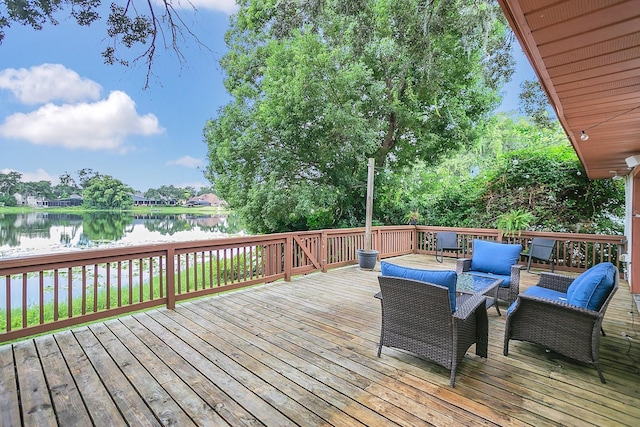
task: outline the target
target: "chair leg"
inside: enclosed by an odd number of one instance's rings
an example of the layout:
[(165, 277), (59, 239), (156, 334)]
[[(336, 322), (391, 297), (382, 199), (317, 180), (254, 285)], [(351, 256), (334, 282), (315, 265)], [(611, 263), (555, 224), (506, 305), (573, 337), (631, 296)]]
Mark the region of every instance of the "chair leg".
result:
[(440, 250), (440, 257), (438, 257), (438, 252), (436, 249), (436, 255), (435, 253), (436, 260), (437, 262), (442, 263), (443, 263), (443, 250)]
[(530, 268), (531, 262), (532, 257), (529, 254), (528, 259), (527, 268), (527, 272), (530, 272)]
[(601, 381), (601, 383), (606, 384), (606, 382), (604, 378), (600, 368), (599, 363), (594, 363), (596, 369), (598, 373), (598, 375)]

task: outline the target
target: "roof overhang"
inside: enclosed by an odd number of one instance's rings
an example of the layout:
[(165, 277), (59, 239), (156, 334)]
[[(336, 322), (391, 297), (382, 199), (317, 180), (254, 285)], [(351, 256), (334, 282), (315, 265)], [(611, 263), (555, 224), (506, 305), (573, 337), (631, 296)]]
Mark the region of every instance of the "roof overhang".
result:
[[(625, 161), (627, 157), (640, 154), (640, 0), (497, 0), (518, 39), (589, 177), (595, 179), (627, 174), (630, 170)], [(581, 138), (582, 130), (590, 137), (585, 142)]]

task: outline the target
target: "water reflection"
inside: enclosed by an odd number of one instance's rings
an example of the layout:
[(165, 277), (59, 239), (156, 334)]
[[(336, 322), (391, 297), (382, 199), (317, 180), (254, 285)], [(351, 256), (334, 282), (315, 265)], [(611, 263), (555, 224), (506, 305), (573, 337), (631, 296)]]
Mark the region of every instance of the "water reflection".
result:
[(40, 211), (21, 214), (0, 214), (0, 258), (31, 255), (89, 248), (180, 241), (200, 240), (225, 237), (242, 233), (243, 227), (238, 218), (231, 214), (226, 216), (203, 214), (162, 214), (158, 213), (142, 214), (107, 212), (76, 214), (49, 213)]

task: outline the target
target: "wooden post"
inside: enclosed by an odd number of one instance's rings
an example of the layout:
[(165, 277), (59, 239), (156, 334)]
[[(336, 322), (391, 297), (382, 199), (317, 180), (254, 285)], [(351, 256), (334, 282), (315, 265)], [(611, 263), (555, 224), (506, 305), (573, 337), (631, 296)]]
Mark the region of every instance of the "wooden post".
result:
[(373, 209), (373, 197), (374, 175), (374, 158), (368, 158), (368, 172), (367, 187), (366, 206), (365, 239), (365, 243), (364, 247), (365, 251), (371, 251), (372, 248), (371, 241), (372, 209)]
[(167, 307), (169, 309), (175, 309), (176, 299), (175, 280), (176, 272), (175, 259), (174, 261), (175, 254), (175, 250), (172, 245), (167, 249), (166, 256), (166, 285)]
[(291, 233), (288, 233), (286, 237), (285, 249), (284, 258), (284, 270), (285, 278), (284, 278), (287, 282), (291, 281), (293, 264), (293, 238)]

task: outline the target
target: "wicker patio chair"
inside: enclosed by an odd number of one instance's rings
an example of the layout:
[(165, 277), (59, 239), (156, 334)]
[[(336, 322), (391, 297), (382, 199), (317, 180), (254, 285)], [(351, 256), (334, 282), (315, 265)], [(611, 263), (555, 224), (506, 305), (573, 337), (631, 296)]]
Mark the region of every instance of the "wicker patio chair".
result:
[(601, 382), (606, 383), (599, 365), (599, 353), (600, 335), (605, 335), (602, 324), (606, 310), (619, 285), (619, 274), (617, 268), (613, 267), (615, 271), (612, 288), (603, 297), (602, 305), (596, 310), (573, 305), (564, 297), (574, 278), (552, 273), (542, 272), (535, 291), (528, 295), (530, 288), (523, 294), (519, 295), (517, 300), (507, 312), (503, 353), (508, 356), (510, 340), (526, 341), (542, 346), (572, 359), (591, 364), (596, 368)]
[[(521, 270), (524, 266), (517, 263), (522, 247), (518, 245), (482, 241), (474, 239), (472, 258), (458, 258), (456, 264), (456, 273), (460, 274), (465, 272), (478, 275), (499, 278), (503, 279), (503, 283), (498, 289), (498, 299), (508, 302), (510, 304), (516, 299), (519, 293), (520, 275)], [(495, 274), (495, 271), (488, 271), (484, 269), (476, 267), (476, 257), (484, 259), (490, 259), (493, 264), (503, 264), (501, 274)], [(506, 254), (507, 251), (512, 254)]]
[(388, 276), (378, 276), (381, 292), (375, 295), (381, 300), (382, 314), (381, 334), (378, 355), (380, 357), (383, 346), (391, 347), (410, 351), (428, 359), (450, 370), (450, 386), (454, 386), (457, 367), (471, 345), (476, 344), (476, 354), (486, 358), (488, 347), (488, 321), (484, 295), (476, 295), (457, 298), (457, 310), (452, 315), (449, 297), (449, 291), (447, 287), (414, 280)]

